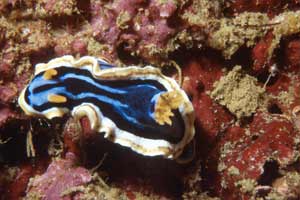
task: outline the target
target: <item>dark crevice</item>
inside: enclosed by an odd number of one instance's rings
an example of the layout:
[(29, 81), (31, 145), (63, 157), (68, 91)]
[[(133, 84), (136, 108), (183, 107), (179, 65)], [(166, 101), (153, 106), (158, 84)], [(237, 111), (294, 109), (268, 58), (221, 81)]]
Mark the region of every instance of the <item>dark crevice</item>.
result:
[(137, 56), (132, 55), (131, 53), (135, 48), (135, 44), (131, 44), (130, 41), (123, 41), (119, 43), (117, 47), (117, 53), (120, 60), (124, 63), (130, 65), (134, 64), (138, 64), (140, 60)]
[(1, 136), (0, 153), (0, 163), (6, 163), (4, 164), (13, 163), (17, 163), (26, 160), (26, 132), (29, 128), (29, 127), (28, 123), (24, 120), (13, 120), (9, 122), (8, 122), (3, 126), (0, 129)]
[[(143, 156), (134, 152), (128, 148), (115, 144), (103, 137), (103, 134), (96, 134), (88, 138), (83, 141), (81, 146), (84, 160), (84, 164), (87, 168), (91, 168), (98, 164), (99, 160), (101, 160), (106, 153), (108, 154), (100, 168), (109, 174), (109, 181), (116, 183), (121, 183), (125, 180), (129, 180), (133, 182), (137, 180), (147, 180), (147, 184), (158, 194), (173, 194), (178, 200), (181, 195), (183, 186), (178, 174), (182, 173), (184, 167), (171, 160), (162, 158), (161, 156)], [(120, 170), (120, 166), (122, 166), (122, 170)], [(168, 184), (168, 187), (163, 187)]]
[[(239, 118), (240, 124), (240, 126), (244, 128), (246, 127), (253, 122), (254, 116), (252, 115), (250, 116), (241, 118), (240, 120)], [(228, 112), (230, 113), (229, 109)]]
[(265, 163), (263, 168), (264, 168), (263, 172), (257, 182), (258, 182), (259, 185), (266, 185), (270, 186), (274, 180), (281, 176), (279, 172), (279, 163), (278, 165), (277, 161), (271, 160)]
[(258, 139), (259, 137), (259, 135), (253, 135), (252, 137), (251, 135), (251, 140), (254, 141)]
[(271, 86), (275, 84), (278, 78), (279, 77), (275, 75), (275, 76), (273, 75), (272, 77), (271, 74), (267, 71), (265, 71), (263, 72), (258, 75), (257, 76), (258, 81), (263, 84), (265, 84), (267, 82), (266, 86)]
[(45, 119), (35, 118), (37, 119), (25, 120), (12, 120), (8, 121), (5, 125), (0, 128), (1, 138), (2, 143), (0, 145), (0, 164), (16, 164), (31, 159), (27, 157), (26, 148), (26, 143), (27, 133), (28, 135), (30, 130), (32, 135), (32, 140), (36, 154), (36, 157), (44, 157), (48, 155), (48, 145), (51, 139), (54, 134), (53, 126), (51, 121)]
[(282, 114), (283, 112), (282, 111), (277, 104), (274, 103), (269, 106), (268, 107), (268, 112), (272, 114)]
[(81, 14), (82, 15), (86, 18), (86, 20), (90, 21), (91, 15), (90, 9), (91, 7), (90, 3), (91, 4), (90, 0), (78, 0), (77, 2), (77, 6), (79, 10), (79, 11)]
[(205, 85), (204, 84), (200, 79), (198, 83), (197, 81), (197, 90), (200, 94), (201, 93), (205, 91)]
[(227, 66), (233, 66), (238, 65), (242, 66), (243, 69), (251, 69), (252, 65), (253, 65), (253, 61), (250, 55), (251, 55), (251, 53), (252, 49), (245, 46), (241, 46), (231, 57), (230, 59), (226, 60), (224, 65)]
[(165, 66), (161, 68), (161, 72), (166, 76), (171, 77), (177, 74), (178, 74), (178, 72), (175, 67), (173, 67), (169, 65), (165, 65)]

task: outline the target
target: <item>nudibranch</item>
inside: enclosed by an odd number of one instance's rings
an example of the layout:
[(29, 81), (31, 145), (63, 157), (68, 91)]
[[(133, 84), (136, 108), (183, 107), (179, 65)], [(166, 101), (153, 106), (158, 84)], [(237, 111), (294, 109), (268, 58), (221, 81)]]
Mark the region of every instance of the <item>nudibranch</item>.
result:
[(185, 146), (192, 141), (194, 134), (194, 112), (193, 107), (186, 94), (179, 86), (175, 80), (162, 74), (159, 69), (151, 66), (141, 67), (134, 66), (122, 67), (115, 67), (102, 59), (89, 56), (85, 56), (78, 59), (68, 55), (50, 60), (48, 63), (41, 63), (36, 65), (34, 76), (28, 85), (21, 93), (18, 100), (19, 104), (26, 114), (45, 117), (49, 119), (56, 117), (61, 117), (69, 112), (75, 119), (79, 119), (84, 116), (88, 117), (92, 129), (100, 133), (103, 133), (105, 137), (113, 142), (129, 148), (140, 154), (148, 156), (163, 156), (167, 158), (174, 159), (181, 155)]

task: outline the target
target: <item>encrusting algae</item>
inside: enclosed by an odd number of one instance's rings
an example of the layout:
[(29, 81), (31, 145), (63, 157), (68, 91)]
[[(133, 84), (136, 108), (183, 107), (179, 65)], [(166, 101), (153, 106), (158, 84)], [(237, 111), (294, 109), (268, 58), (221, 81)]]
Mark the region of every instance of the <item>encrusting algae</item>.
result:
[(241, 66), (235, 66), (227, 75), (223, 77), (218, 81), (214, 83), (214, 89), (210, 94), (211, 98), (215, 99), (218, 103), (224, 106), (233, 114), (239, 119), (244, 117), (248, 117), (252, 115), (256, 110), (259, 106), (263, 99), (262, 96), (265, 91), (262, 87), (258, 86), (256, 78), (246, 74), (242, 73), (242, 69)]
[[(0, 2), (0, 59), (0, 94), (1, 162), (16, 158), (16, 165), (3, 166), (0, 178), (1, 197), (5, 199), (19, 198), (36, 199), (49, 198), (54, 194), (61, 198), (100, 199), (169, 199), (158, 194), (153, 189), (168, 193), (174, 198), (211, 200), (248, 198), (253, 199), (277, 199), (300, 198), (300, 175), (296, 169), (291, 169), (298, 161), (300, 120), (298, 86), (299, 47), (300, 20), (299, 1), (293, 1), (276, 3), (271, 1), (243, 1), (195, 0), (191, 1), (165, 0), (142, 1), (138, 0), (87, 1), (65, 0), (33, 0), (27, 1), (5, 0)], [(125, 168), (121, 172), (127, 176), (119, 176), (116, 166), (123, 163), (112, 155), (103, 167), (103, 173), (109, 172), (108, 177), (92, 172), (82, 174), (91, 179), (61, 190), (49, 174), (41, 171), (43, 167), (41, 161), (47, 152), (49, 158), (62, 160), (67, 151), (91, 153), (81, 148), (82, 136), (90, 135), (86, 121), (68, 120), (64, 128), (47, 128), (37, 125), (32, 135), (28, 134), (27, 145), (20, 146), (21, 136), (27, 133), (27, 126), (10, 126), (11, 121), (19, 123), (29, 123), (30, 119), (19, 119), (19, 111), (14, 102), (20, 91), (31, 78), (36, 63), (67, 54), (77, 57), (87, 55), (106, 58), (116, 65), (125, 66), (132, 64), (143, 66), (148, 64), (159, 67), (170, 65), (173, 60), (183, 68), (183, 75), (189, 79), (195, 111), (199, 116), (196, 123), (204, 131), (200, 131), (201, 139), (195, 143), (201, 147), (201, 152), (210, 163), (201, 158), (192, 164), (191, 177), (181, 172), (176, 165), (167, 164), (167, 170), (162, 161), (135, 158), (129, 152), (129, 157), (124, 159), (124, 163), (135, 163), (141, 166), (129, 166), (136, 174)], [(259, 83), (256, 78), (259, 72), (254, 71), (253, 76), (247, 75), (239, 65), (235, 67), (214, 84), (213, 90), (210, 86), (216, 76), (215, 72), (222, 74), (221, 69), (228, 61), (236, 65), (234, 53), (241, 53), (255, 63), (261, 60), (263, 72), (274, 62), (278, 65), (278, 73), (271, 77), (271, 82)], [(157, 109), (157, 117), (160, 124), (169, 124), (172, 112), (180, 103), (170, 104), (162, 97)], [(57, 182), (66, 185), (78, 178), (79, 173), (69, 173), (73, 176), (63, 176), (70, 170), (86, 168), (85, 162), (80, 162), (63, 169)], [(284, 159), (284, 163), (278, 162), (280, 177), (276, 177), (266, 185), (259, 183), (264, 174), (277, 176), (264, 165), (275, 157), (277, 162)], [(25, 158), (30, 164), (26, 165), (12, 154), (5, 155), (6, 149), (15, 149), (29, 153), (32, 157), (36, 153), (34, 160)], [(243, 127), (233, 123), (232, 116), (223, 109), (227, 108), (239, 120), (244, 117), (253, 116)], [(42, 184), (34, 186), (28, 184), (27, 178), (38, 180), (37, 173), (46, 178)], [(222, 54), (220, 72), (216, 65), (215, 52)], [(194, 68), (190, 63), (194, 57), (186, 56), (195, 50), (198, 58)], [(219, 156), (212, 148), (205, 152), (201, 142), (220, 151)], [(269, 194), (260, 194), (258, 188), (272, 188)], [(212, 104), (211, 99), (204, 94), (211, 89), (210, 97), (221, 105)], [(277, 106), (279, 111), (273, 111), (264, 103)], [(185, 187), (176, 187), (182, 185), (182, 176), (188, 181)], [(51, 184), (56, 189), (46, 194)], [(175, 98), (177, 94), (170, 94), (163, 97)], [(46, 139), (51, 135), (47, 144), (39, 141)], [(137, 178), (143, 181), (130, 184)], [(238, 52), (242, 48), (247, 48), (247, 52)], [(221, 180), (215, 180), (213, 176), (220, 176)], [(105, 183), (102, 179), (109, 178), (109, 183)], [(141, 183), (149, 183), (149, 189)], [(280, 127), (275, 131), (271, 131), (273, 127)], [(202, 188), (206, 183), (210, 189)], [(210, 197), (211, 193), (220, 198)], [(291, 116), (290, 121), (283, 116)], [(291, 70), (297, 72), (290, 76)], [(262, 9), (267, 4), (269, 9)], [(40, 134), (45, 130), (46, 134)]]
[(222, 51), (223, 55), (226, 59), (230, 59), (233, 54), (244, 44), (248, 47), (255, 45), (257, 39), (265, 35), (270, 26), (266, 26), (269, 22), (269, 18), (268, 18), (267, 14), (247, 12), (245, 12), (233, 18), (222, 18), (215, 22), (216, 29), (211, 34), (208, 41), (208, 45), (213, 48), (218, 49)]

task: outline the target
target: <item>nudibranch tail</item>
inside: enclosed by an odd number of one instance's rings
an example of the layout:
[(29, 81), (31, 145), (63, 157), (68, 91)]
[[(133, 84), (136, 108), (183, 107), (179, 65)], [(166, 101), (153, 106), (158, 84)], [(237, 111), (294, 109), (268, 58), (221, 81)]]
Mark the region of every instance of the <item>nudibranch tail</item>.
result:
[(178, 85), (174, 79), (164, 76), (159, 69), (150, 66), (142, 67), (132, 66), (120, 68), (113, 66), (102, 59), (98, 59), (90, 56), (86, 56), (77, 60), (70, 56), (64, 56), (52, 60), (46, 63), (36, 65), (35, 75), (29, 84), (21, 93), (18, 100), (21, 107), (27, 115), (32, 115), (43, 116), (50, 119), (54, 117), (60, 117), (67, 113), (78, 119), (84, 116), (89, 118), (92, 129), (98, 132), (103, 132), (105, 137), (111, 141), (130, 148), (138, 153), (148, 156), (156, 156), (160, 155), (172, 159), (177, 158), (182, 152), (184, 148), (194, 137), (194, 112), (193, 107), (186, 94)]

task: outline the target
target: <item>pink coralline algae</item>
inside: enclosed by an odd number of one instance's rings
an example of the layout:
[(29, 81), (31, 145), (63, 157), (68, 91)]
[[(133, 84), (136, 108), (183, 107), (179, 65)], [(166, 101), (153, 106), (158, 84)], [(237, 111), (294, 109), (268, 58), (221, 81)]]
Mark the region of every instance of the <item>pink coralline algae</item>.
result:
[(75, 164), (76, 160), (74, 154), (70, 153), (66, 153), (66, 158), (54, 161), (50, 164), (47, 170), (43, 175), (35, 177), (31, 182), (28, 189), (27, 197), (34, 196), (41, 196), (47, 199), (71, 199), (71, 197), (67, 195), (63, 197), (63, 193), (72, 188), (72, 187), (84, 185), (88, 183), (92, 180), (92, 177), (88, 170), (82, 167), (77, 167)]
[(166, 46), (171, 38), (175, 34), (177, 30), (169, 25), (169, 21), (177, 9), (175, 1), (170, 0), (165, 2), (156, 0), (154, 1), (150, 1), (149, 4), (141, 0), (131, 0), (129, 1), (113, 1), (112, 3), (96, 2), (92, 2), (91, 6), (92, 12), (92, 17), (91, 24), (93, 28), (93, 34), (97, 40), (101, 43), (109, 44), (111, 52), (112, 51), (122, 50), (130, 54), (128, 50), (134, 52), (138, 55), (147, 59), (152, 60), (157, 57), (161, 57), (163, 55), (157, 56), (162, 52), (161, 49), (165, 50)]
[(16, 114), (13, 110), (6, 106), (4, 106), (0, 104), (0, 127), (4, 124), (10, 119), (8, 118), (16, 118)]
[[(300, 179), (290, 180), (292, 175), (299, 178), (300, 104), (300, 40), (299, 35), (300, 1), (258, 0), (247, 1), (243, 0), (227, 1), (209, 0), (28, 0), (0, 0), (0, 157), (1, 165), (20, 169), (20, 175), (9, 183), (2, 180), (1, 175), (6, 176), (4, 170), (0, 170), (1, 199), (19, 199), (25, 197), (46, 197), (50, 199), (70, 198), (71, 190), (78, 186), (82, 188), (91, 182), (91, 175), (87, 169), (75, 165), (75, 155), (86, 166), (91, 167), (96, 165), (105, 153), (109, 153), (104, 163), (99, 169), (104, 170), (112, 184), (122, 188), (128, 188), (132, 184), (137, 192), (144, 191), (151, 198), (152, 193), (166, 193), (174, 199), (182, 199), (181, 194), (191, 191), (185, 199), (210, 199), (207, 195), (214, 195), (222, 199), (279, 199), (280, 193), (287, 200), (293, 192), (299, 200), (299, 191), (293, 191), (299, 187)], [(105, 58), (115, 65), (133, 65), (144, 66), (148, 64), (161, 68), (163, 72), (176, 71), (170, 66), (178, 64), (182, 71), (183, 79), (182, 87), (187, 93), (193, 104), (196, 116), (195, 125), (197, 131), (195, 139), (196, 147), (195, 160), (188, 165), (178, 166), (171, 162), (158, 158), (140, 157), (132, 152), (104, 141), (102, 135), (92, 131), (88, 118), (77, 119), (49, 120), (27, 116), (21, 110), (16, 100), (20, 92), (31, 79), (36, 64), (67, 54), (77, 57), (87, 55)], [(235, 115), (225, 106), (220, 104), (210, 94), (214, 89), (214, 83), (222, 78), (237, 64), (243, 68), (241, 74), (255, 78), (259, 86), (265, 89), (258, 107), (251, 115), (237, 120)], [(26, 151), (31, 141), (36, 153), (35, 159), (26, 157)], [(66, 159), (58, 159), (49, 150), (53, 143), (59, 155), (64, 157), (67, 151)], [(130, 199), (139, 198), (138, 193), (132, 193)], [(46, 171), (49, 160), (54, 160)], [(192, 171), (190, 176), (185, 175), (186, 171)], [(41, 160), (48, 161), (42, 165)], [(278, 193), (274, 198), (274, 191)]]

